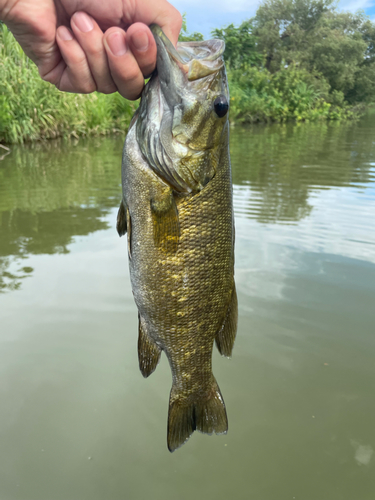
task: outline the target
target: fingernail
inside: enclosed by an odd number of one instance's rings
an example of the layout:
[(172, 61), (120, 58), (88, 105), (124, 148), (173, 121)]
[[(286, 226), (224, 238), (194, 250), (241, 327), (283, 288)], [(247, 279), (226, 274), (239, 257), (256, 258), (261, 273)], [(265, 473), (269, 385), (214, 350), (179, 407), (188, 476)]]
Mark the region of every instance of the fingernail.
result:
[(67, 27), (63, 26), (60, 26), (58, 31), (59, 33), (60, 38), (65, 41), (73, 40), (73, 37), (70, 31)]
[(78, 12), (74, 14), (73, 18), (74, 22), (80, 31), (86, 33), (92, 30), (94, 26), (92, 19), (85, 13), (83, 12)]
[(107, 39), (108, 44), (110, 49), (115, 56), (121, 56), (125, 54), (127, 50), (127, 49), (125, 41), (123, 34), (118, 32), (114, 32), (109, 35)]
[(136, 49), (140, 51), (146, 51), (149, 45), (149, 40), (148, 36), (146, 32), (142, 30), (136, 32), (131, 36), (131, 40)]

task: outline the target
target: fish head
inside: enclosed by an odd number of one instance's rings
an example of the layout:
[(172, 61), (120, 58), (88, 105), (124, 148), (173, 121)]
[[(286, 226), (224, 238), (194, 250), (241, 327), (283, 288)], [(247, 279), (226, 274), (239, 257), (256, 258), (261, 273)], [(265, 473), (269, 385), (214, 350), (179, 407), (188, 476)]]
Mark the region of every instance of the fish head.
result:
[(141, 121), (139, 125), (138, 142), (149, 145), (143, 148), (152, 167), (178, 192), (200, 191), (215, 176), (220, 146), (228, 120), (229, 94), (226, 74), (223, 60), (224, 44), (223, 40), (212, 40), (201, 42), (183, 42), (174, 47), (158, 25), (152, 25), (151, 28), (157, 44), (157, 64), (155, 73), (146, 87), (141, 103)]

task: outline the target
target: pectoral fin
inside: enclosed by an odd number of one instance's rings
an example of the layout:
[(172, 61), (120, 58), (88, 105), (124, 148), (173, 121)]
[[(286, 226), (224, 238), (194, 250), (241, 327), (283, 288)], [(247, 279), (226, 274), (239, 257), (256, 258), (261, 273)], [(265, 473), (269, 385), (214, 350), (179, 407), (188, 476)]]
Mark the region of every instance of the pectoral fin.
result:
[(166, 188), (159, 196), (152, 199), (150, 203), (153, 223), (153, 227), (154, 241), (156, 246), (166, 253), (174, 253), (177, 251), (180, 234), (180, 230), (177, 207), (173, 195), (172, 189)]
[(138, 349), (138, 353), (139, 365), (142, 375), (146, 378), (154, 371), (159, 361), (161, 353), (161, 349), (157, 345), (151, 338), (147, 332), (145, 325), (140, 316), (139, 317), (139, 328)]
[(131, 219), (129, 210), (126, 204), (122, 200), (118, 211), (116, 228), (120, 237), (127, 233), (128, 250), (129, 259), (131, 259), (131, 234), (132, 230), (131, 225)]
[(237, 329), (238, 315), (238, 305), (235, 285), (234, 283), (231, 298), (223, 324), (217, 333), (215, 337), (216, 345), (221, 355), (228, 357), (231, 356), (236, 334)]
[(120, 237), (124, 235), (126, 233), (127, 229), (126, 213), (126, 209), (123, 201), (121, 201), (117, 216), (117, 221), (116, 228), (118, 233)]

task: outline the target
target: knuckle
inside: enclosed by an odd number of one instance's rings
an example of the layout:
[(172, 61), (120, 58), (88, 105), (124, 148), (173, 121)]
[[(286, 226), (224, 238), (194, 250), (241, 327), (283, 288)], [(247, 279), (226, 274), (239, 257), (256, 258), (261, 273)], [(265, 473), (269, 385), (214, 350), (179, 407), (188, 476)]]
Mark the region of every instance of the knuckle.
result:
[(92, 93), (97, 90), (97, 86), (96, 86), (95, 82), (91, 81), (92, 82), (85, 82), (82, 86), (80, 92), (80, 93), (84, 94), (88, 94)]
[(85, 54), (82, 49), (82, 53), (81, 50), (79, 53), (73, 54), (72, 55), (68, 65), (72, 67), (76, 67), (79, 71), (87, 66), (87, 59)]
[(59, 71), (59, 67), (58, 66), (52, 69), (49, 68), (47, 69), (43, 67), (38, 67), (39, 74), (42, 79), (43, 80), (54, 85), (56, 85), (59, 81), (61, 77), (61, 71)]
[(99, 92), (105, 94), (111, 94), (117, 91), (117, 87), (112, 83), (109, 84), (99, 85), (97, 89), (98, 91)]
[(104, 50), (102, 44), (95, 43), (97, 42), (95, 41), (91, 42), (93, 43), (87, 43), (84, 48), (84, 50), (87, 56), (91, 58), (95, 58), (102, 57), (103, 55)]
[(68, 90), (63, 86), (62, 79), (61, 77), (56, 83), (54, 83), (55, 86), (59, 91), (64, 92)]
[(153, 73), (155, 68), (155, 64), (143, 64), (141, 68), (144, 78), (150, 78)]
[(143, 86), (141, 86), (134, 88), (130, 89), (126, 88), (121, 88), (123, 89), (119, 90), (120, 94), (125, 98), (129, 100), (138, 100), (141, 95), (143, 88)]
[(43, 80), (47, 82), (57, 86), (59, 82), (57, 78), (50, 74), (45, 74), (47, 75), (40, 75), (42, 79)]
[(140, 78), (140, 76), (141, 76), (139, 67), (135, 65), (131, 65), (131, 66), (127, 68), (126, 72), (123, 76), (123, 80), (127, 82), (132, 82)]

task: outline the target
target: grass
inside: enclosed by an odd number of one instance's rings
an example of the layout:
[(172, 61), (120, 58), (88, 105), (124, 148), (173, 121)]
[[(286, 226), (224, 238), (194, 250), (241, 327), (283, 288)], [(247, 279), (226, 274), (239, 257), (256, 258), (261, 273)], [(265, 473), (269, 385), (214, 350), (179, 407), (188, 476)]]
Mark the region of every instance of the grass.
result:
[(27, 141), (50, 139), (58, 137), (101, 135), (117, 132), (125, 132), (137, 105), (122, 98), (118, 93), (107, 95), (96, 93), (87, 95), (63, 93), (50, 84), (41, 80), (36, 66), (26, 57), (21, 48), (5, 25), (0, 24), (0, 143), (21, 143)]

